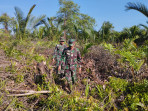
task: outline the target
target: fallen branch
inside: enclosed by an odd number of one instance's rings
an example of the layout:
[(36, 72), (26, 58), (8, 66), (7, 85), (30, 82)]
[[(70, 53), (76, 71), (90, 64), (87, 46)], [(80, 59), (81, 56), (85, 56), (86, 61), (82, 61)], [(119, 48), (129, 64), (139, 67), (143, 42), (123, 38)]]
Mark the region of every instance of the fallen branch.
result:
[(6, 96), (25, 96), (35, 94), (40, 94), (43, 93), (41, 94), (45, 93), (43, 94), (47, 93), (51, 93), (51, 91), (40, 91), (26, 90), (10, 90), (8, 91), (15, 92), (23, 92), (20, 94), (10, 94)]

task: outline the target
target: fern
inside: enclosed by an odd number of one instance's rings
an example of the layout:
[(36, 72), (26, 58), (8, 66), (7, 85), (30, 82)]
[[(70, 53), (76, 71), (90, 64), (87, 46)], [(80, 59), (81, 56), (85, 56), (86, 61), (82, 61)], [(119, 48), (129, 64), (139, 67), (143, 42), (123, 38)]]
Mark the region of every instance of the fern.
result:
[(89, 50), (88, 49), (94, 44), (91, 43), (89, 43), (85, 45), (82, 51), (82, 56), (83, 56), (87, 53), (88, 53)]
[(138, 38), (138, 37), (130, 39), (125, 39), (123, 43), (123, 47), (124, 45), (123, 49), (126, 50), (136, 50), (137, 48), (137, 46), (135, 42), (134, 44), (134, 40)]
[(115, 52), (119, 54), (123, 57), (121, 58), (124, 59), (130, 63), (128, 64), (134, 68), (134, 70), (139, 71), (144, 62), (144, 60), (139, 60), (134, 56), (136, 55), (134, 55), (129, 51), (117, 51)]
[(105, 43), (103, 44), (105, 48), (111, 52), (115, 49), (112, 44), (109, 44)]

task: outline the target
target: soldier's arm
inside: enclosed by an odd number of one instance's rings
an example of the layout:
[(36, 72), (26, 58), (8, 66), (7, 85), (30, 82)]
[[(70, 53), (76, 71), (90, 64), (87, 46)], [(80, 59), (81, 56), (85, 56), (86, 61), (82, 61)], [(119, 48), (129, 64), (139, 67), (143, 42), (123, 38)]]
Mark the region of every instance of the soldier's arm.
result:
[(78, 67), (81, 68), (81, 55), (79, 49), (77, 49), (77, 57)]
[(66, 53), (66, 48), (65, 48), (62, 53), (61, 60), (59, 63), (59, 67), (60, 66), (65, 63)]

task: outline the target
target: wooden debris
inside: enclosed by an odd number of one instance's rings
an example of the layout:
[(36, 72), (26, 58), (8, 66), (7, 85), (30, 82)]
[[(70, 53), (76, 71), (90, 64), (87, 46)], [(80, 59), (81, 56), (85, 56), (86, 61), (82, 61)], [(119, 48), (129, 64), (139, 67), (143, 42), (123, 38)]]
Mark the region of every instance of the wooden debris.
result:
[(45, 93), (43, 94), (50, 93), (52, 92), (50, 91), (41, 91), (27, 90), (19, 90), (7, 89), (7, 91), (20, 93), (21, 94), (9, 94), (6, 96), (25, 96), (35, 94), (40, 94), (43, 93), (41, 94)]

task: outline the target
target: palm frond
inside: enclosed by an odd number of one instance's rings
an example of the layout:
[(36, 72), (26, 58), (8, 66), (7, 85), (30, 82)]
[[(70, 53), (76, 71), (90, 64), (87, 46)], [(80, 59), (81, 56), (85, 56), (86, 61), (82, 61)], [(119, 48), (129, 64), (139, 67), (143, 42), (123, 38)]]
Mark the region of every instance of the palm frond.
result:
[(53, 23), (56, 18), (54, 17), (49, 17), (51, 18), (48, 17), (47, 19), (50, 26), (53, 27), (54, 27), (54, 24)]
[(35, 28), (38, 26), (43, 24), (43, 20), (44, 22), (45, 20), (46, 15), (42, 15), (40, 16), (36, 18), (35, 17), (32, 23), (32, 27)]
[(15, 14), (16, 18), (19, 23), (24, 19), (24, 15), (21, 9), (17, 7), (15, 7)]
[(25, 27), (27, 27), (28, 22), (30, 18), (32, 12), (36, 5), (34, 4), (30, 9), (28, 13), (26, 18), (25, 19)]
[(144, 4), (140, 3), (136, 3), (128, 2), (126, 6), (125, 5), (127, 11), (128, 10), (132, 10), (130, 9), (136, 10), (142, 13), (143, 14), (147, 17), (148, 17), (148, 9)]
[(63, 24), (63, 19), (62, 18), (58, 18), (57, 20), (56, 18), (57, 24), (57, 28), (60, 29), (61, 29), (61, 28)]
[(148, 30), (148, 26), (147, 26), (143, 24), (139, 24), (139, 26), (141, 26), (145, 28), (147, 30)]
[(43, 19), (41, 22), (45, 25), (47, 29), (49, 29), (49, 25), (46, 20), (47, 19)]
[(30, 17), (31, 14), (36, 5), (34, 4), (30, 9), (27, 15), (26, 20), (27, 20), (26, 23)]

